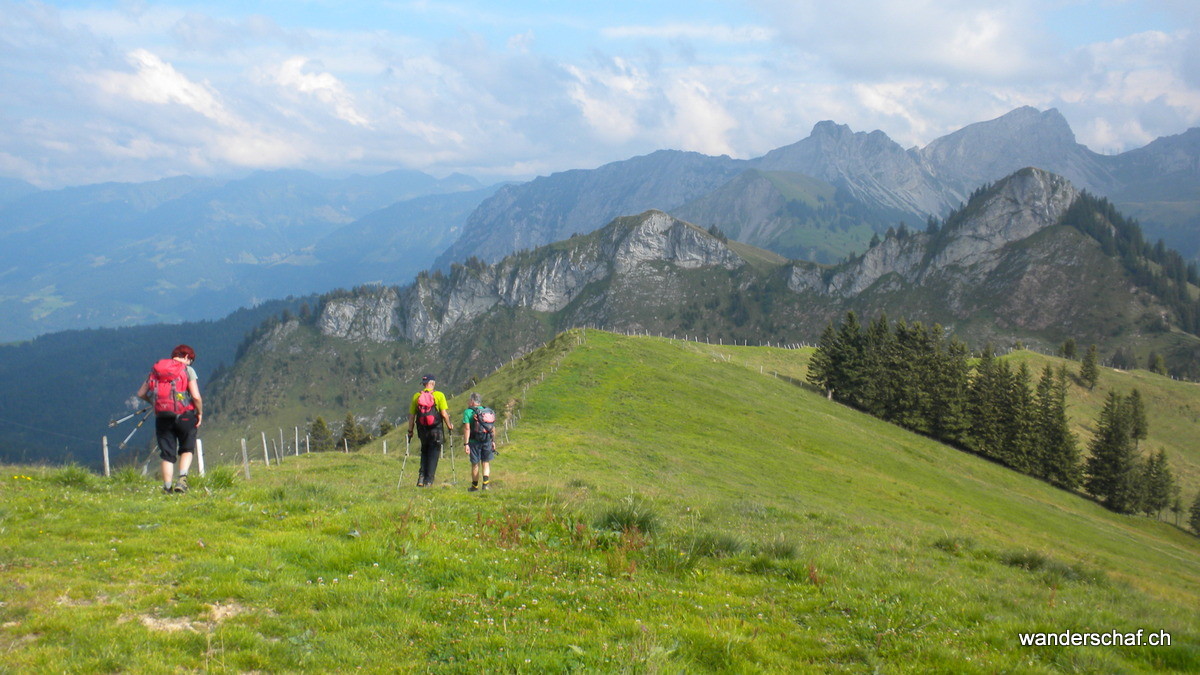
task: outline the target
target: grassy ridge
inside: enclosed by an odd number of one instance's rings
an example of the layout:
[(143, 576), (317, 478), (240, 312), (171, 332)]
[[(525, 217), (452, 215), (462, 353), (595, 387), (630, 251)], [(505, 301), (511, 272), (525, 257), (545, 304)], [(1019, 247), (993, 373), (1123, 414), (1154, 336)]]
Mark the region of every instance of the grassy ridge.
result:
[[(412, 458), (397, 489), (402, 458), (370, 446), (359, 453), (303, 456), (268, 470), (257, 464), (248, 482), (227, 468), (213, 472), (187, 495), (168, 498), (130, 471), (106, 482), (80, 471), (15, 469), (0, 484), (0, 652), (15, 670), (369, 670), (511, 670), (956, 671), (1194, 671), (1200, 667), (1200, 541), (1163, 523), (1114, 515), (1085, 500), (850, 411), (771, 373), (773, 362), (795, 368), (795, 353), (589, 333), (569, 333), (480, 384), (489, 404), (521, 417), (496, 463), (493, 492), (465, 493), (465, 461), (444, 459), (438, 477), (454, 486), (416, 491)], [(1017, 631), (1167, 630), (1173, 647), (1020, 648)]]

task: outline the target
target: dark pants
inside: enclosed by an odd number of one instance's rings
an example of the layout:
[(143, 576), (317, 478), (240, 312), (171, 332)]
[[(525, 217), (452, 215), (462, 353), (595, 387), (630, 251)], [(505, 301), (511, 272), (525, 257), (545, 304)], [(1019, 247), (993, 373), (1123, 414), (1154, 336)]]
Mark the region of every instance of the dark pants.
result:
[(418, 434), (421, 444), (421, 457), (420, 472), (418, 476), (418, 482), (424, 484), (433, 484), (442, 448), (443, 438), (442, 428), (439, 426), (430, 428), (417, 427)]
[(161, 459), (171, 463), (177, 462), (179, 454), (194, 452), (197, 438), (197, 418), (194, 411), (189, 411), (175, 417), (157, 417), (155, 424), (157, 441)]

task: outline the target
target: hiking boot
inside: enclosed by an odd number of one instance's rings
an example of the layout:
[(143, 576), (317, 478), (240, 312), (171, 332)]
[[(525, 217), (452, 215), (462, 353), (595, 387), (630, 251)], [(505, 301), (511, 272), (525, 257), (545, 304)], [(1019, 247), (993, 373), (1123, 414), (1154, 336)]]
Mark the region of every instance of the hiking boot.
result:
[(188, 484), (186, 476), (180, 476), (179, 480), (175, 484), (173, 488), (173, 492), (180, 493), (186, 493), (188, 490)]
[(486, 483), (482, 485), (480, 489), (483, 490), (489, 490), (490, 488), (489, 484)]
[(473, 485), (468, 488), (468, 492), (475, 492), (479, 490), (480, 489), (477, 485)]
[(162, 488), (162, 492), (166, 494), (171, 494), (173, 491), (173, 487), (164, 485)]

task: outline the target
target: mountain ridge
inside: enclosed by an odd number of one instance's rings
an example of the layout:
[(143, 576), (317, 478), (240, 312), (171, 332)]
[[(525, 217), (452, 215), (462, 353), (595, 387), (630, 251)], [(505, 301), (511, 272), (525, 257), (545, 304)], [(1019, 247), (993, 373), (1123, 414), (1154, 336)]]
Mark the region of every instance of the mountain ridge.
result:
[[(1078, 143), (1064, 117), (1055, 109), (1041, 111), (1024, 106), (990, 121), (976, 123), (930, 142), (923, 148), (903, 149), (881, 131), (857, 132), (830, 120), (817, 123), (807, 138), (746, 161), (692, 155), (688, 175), (705, 177), (691, 182), (699, 190), (689, 198), (694, 201), (722, 188), (744, 170), (799, 172), (831, 184), (872, 207), (890, 212), (892, 223), (875, 226), (881, 232), (898, 220), (919, 225), (931, 217), (941, 218), (968, 200), (969, 194), (983, 183), (998, 180), (1024, 167), (1033, 166), (1065, 176), (1088, 191), (1134, 205), (1153, 195), (1159, 184), (1155, 171), (1166, 165), (1179, 169), (1165, 180), (1192, 186), (1200, 185), (1200, 129), (1157, 140), (1145, 148), (1110, 157), (1095, 153)], [(649, 155), (606, 165), (585, 176), (577, 169), (509, 188), (506, 199), (486, 203), (467, 221), (462, 238), (435, 262), (441, 269), (472, 254), (492, 262), (513, 251), (586, 231), (586, 225), (572, 224), (545, 230), (539, 226), (546, 212), (569, 212), (599, 198), (589, 181), (602, 182), (600, 175), (621, 175), (624, 183), (661, 181), (663, 176), (647, 172)], [(1143, 207), (1140, 212), (1155, 218), (1145, 224), (1151, 238), (1161, 237), (1190, 258), (1200, 259), (1200, 233), (1175, 209)], [(672, 212), (681, 207), (678, 194), (660, 196), (658, 203), (646, 204), (644, 191), (639, 202), (625, 201), (620, 193), (608, 195), (608, 212), (589, 210), (595, 222), (652, 208)], [(713, 223), (723, 230), (738, 231), (749, 224)], [(1188, 202), (1200, 213), (1200, 195), (1192, 194)]]

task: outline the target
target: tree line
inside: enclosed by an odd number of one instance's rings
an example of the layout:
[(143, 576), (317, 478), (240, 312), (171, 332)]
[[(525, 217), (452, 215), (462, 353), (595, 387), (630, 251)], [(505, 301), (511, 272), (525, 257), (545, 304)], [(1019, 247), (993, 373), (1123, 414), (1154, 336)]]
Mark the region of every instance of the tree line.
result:
[[(863, 328), (854, 312), (849, 312), (838, 326), (827, 325), (809, 367), (808, 380), (836, 400), (890, 422), (992, 460), (1066, 490), (1084, 490), (1109, 509), (1122, 513), (1141, 513), (1158, 516), (1169, 509), (1179, 515), (1183, 510), (1180, 491), (1162, 450), (1142, 459), (1138, 442), (1147, 438), (1148, 426), (1144, 404), (1137, 389), (1126, 395), (1111, 393), (1098, 420), (1086, 462), (1082, 457), (1079, 441), (1071, 429), (1066, 408), (1070, 376), (1065, 367), (1055, 369), (1047, 364), (1035, 382), (1024, 362), (1015, 368), (985, 348), (974, 362), (966, 344), (949, 336), (940, 325), (927, 326), (902, 320), (892, 323), (883, 314)], [(1200, 495), (1191, 509), (1191, 525), (1200, 532)]]
[(342, 424), (340, 433), (336, 434), (322, 416), (317, 416), (310, 426), (308, 432), (310, 447), (312, 452), (326, 452), (341, 448), (352, 450), (359, 448), (376, 439), (385, 436), (394, 429), (394, 425), (386, 419), (380, 423), (378, 434), (374, 436), (351, 412), (347, 412)]

